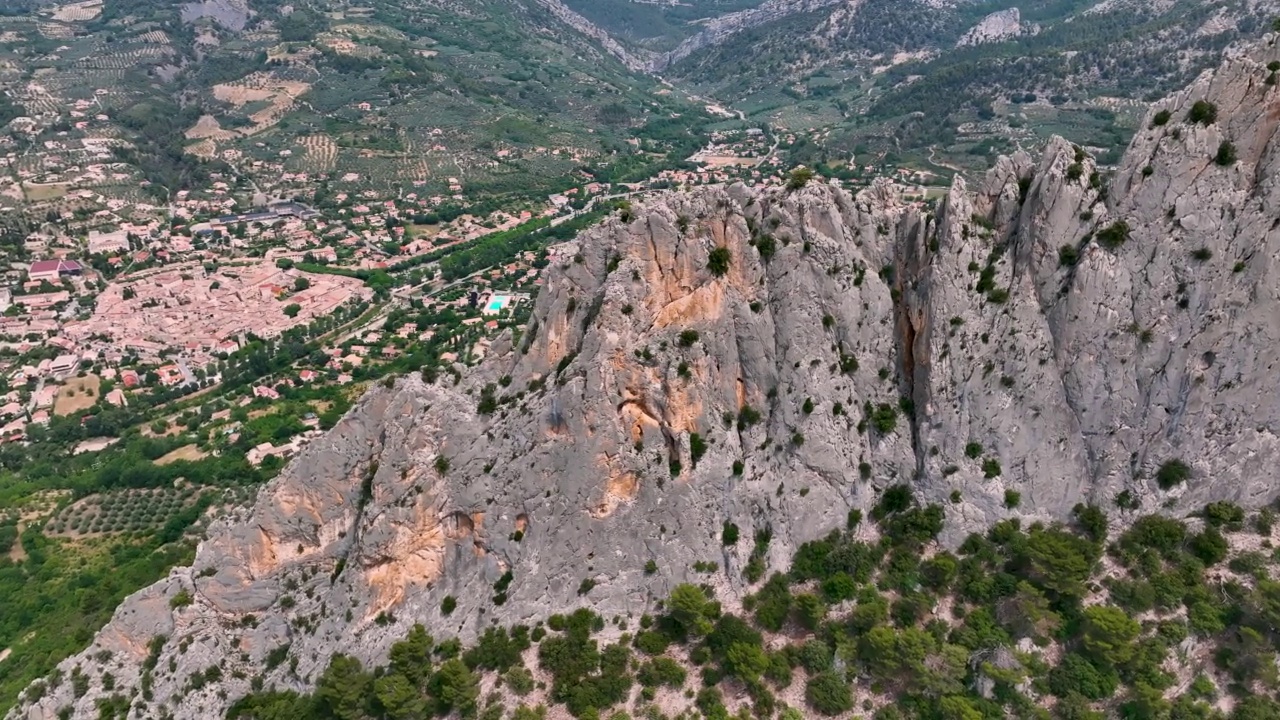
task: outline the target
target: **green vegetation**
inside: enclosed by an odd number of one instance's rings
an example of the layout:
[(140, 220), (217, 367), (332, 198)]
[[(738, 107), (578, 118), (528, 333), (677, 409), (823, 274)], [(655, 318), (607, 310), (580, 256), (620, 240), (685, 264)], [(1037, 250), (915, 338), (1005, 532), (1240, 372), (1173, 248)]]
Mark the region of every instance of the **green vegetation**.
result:
[(1212, 103), (1202, 99), (1195, 102), (1190, 109), (1186, 117), (1187, 122), (1192, 123), (1198, 123), (1204, 125), (1211, 125), (1215, 123), (1217, 119), (1217, 107)]
[(1223, 140), (1215, 155), (1215, 163), (1221, 166), (1229, 166), (1235, 163), (1237, 159), (1237, 154), (1235, 146), (1231, 142)]
[(1123, 220), (1118, 220), (1107, 227), (1097, 232), (1095, 237), (1102, 246), (1112, 250), (1119, 249), (1129, 238), (1130, 229), (1127, 222)]
[[(1205, 567), (1225, 562), (1230, 553), (1217, 530), (1192, 537), (1180, 521), (1148, 515), (1107, 544), (1105, 515), (1095, 507), (1078, 506), (1072, 524), (1022, 527), (1016, 519), (998, 523), (984, 535), (970, 535), (955, 552), (926, 551), (941, 528), (942, 508), (918, 504), (904, 485), (886, 490), (875, 509), (880, 539), (870, 543), (840, 529), (798, 548), (788, 573), (773, 573), (744, 604), (742, 617), (723, 610), (706, 585), (678, 584), (662, 606), (662, 615), (641, 617), (639, 630), (607, 645), (596, 639), (605, 620), (585, 609), (549, 618), (545, 628), (489, 628), (475, 645), (459, 654), (418, 627), (392, 649), (389, 665), (370, 672), (342, 655), (334, 657), (311, 695), (265, 691), (241, 699), (228, 717), (424, 717), (430, 714), (488, 712), (500, 698), (480, 700), (475, 688), (491, 675), (501, 675), (521, 698), (532, 689), (520, 653), (532, 648), (538, 670), (550, 678), (546, 698), (577, 718), (666, 717), (651, 705), (656, 687), (680, 691), (704, 718), (845, 716), (872, 692), (889, 696), (891, 703), (873, 713), (877, 720), (990, 717), (1259, 719), (1277, 717), (1275, 628), (1280, 626), (1280, 583), (1268, 579), (1273, 560), (1255, 562), (1247, 577), (1209, 578)], [(1224, 503), (1204, 509), (1217, 523), (1243, 525), (1243, 513)], [(802, 688), (803, 708), (788, 708), (779, 696), (789, 687)], [(1207, 645), (1204, 653), (1181, 654), (1178, 647), (1190, 636)], [(642, 690), (635, 704), (616, 714), (637, 683)], [(1225, 696), (1236, 709), (1224, 714), (1212, 704)], [(521, 705), (513, 718), (532, 711)]]
[[(29, 682), (48, 673), (59, 660), (82, 649), (127, 595), (162, 578), (172, 566), (191, 562), (201, 516), (213, 507), (244, 502), (250, 489), (271, 475), (246, 464), (243, 453), (156, 465), (155, 460), (193, 440), (189, 435), (153, 439), (142, 435), (137, 426), (119, 431), (121, 440), (105, 451), (69, 456), (65, 448), (80, 441), (86, 431), (78, 419), (54, 418), (40, 442), (24, 447), (10, 443), (0, 450), (0, 518), (11, 512), (36, 511), (19, 535), (16, 526), (0, 519), (0, 595), (0, 646), (13, 651), (0, 666), (0, 712), (7, 708)], [(101, 410), (92, 418), (94, 430), (137, 421), (123, 409)], [(175, 607), (190, 602), (190, 595), (174, 596)], [(8, 552), (13, 544), (22, 549), (16, 556)]]
[(805, 167), (797, 167), (790, 172), (788, 176), (786, 185), (787, 189), (793, 191), (804, 187), (809, 181), (815, 177), (815, 173), (812, 169)]
[(1175, 458), (1164, 462), (1157, 471), (1156, 480), (1159, 487), (1166, 490), (1184, 482), (1190, 478), (1192, 472), (1190, 467), (1180, 459)]
[(708, 263), (708, 268), (713, 275), (717, 277), (723, 277), (728, 271), (730, 266), (731, 254), (728, 248), (723, 246), (715, 247), (709, 254)]

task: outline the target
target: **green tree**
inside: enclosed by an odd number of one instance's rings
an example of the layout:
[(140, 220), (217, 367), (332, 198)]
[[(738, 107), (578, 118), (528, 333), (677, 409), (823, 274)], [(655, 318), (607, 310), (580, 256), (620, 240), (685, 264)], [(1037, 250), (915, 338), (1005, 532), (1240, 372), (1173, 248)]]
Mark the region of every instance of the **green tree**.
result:
[(1051, 528), (1030, 534), (1023, 550), (1028, 576), (1045, 588), (1059, 595), (1077, 597), (1083, 594), (1085, 582), (1089, 577), (1096, 559), (1096, 548), (1086, 540), (1058, 528)]
[(1135, 650), (1135, 643), (1141, 631), (1140, 624), (1119, 608), (1107, 605), (1094, 605), (1083, 610), (1082, 635), (1082, 643), (1085, 651), (1099, 662), (1112, 667), (1122, 666), (1133, 657)]
[(434, 641), (421, 624), (415, 624), (404, 640), (394, 643), (390, 650), (389, 657), (393, 671), (406, 677), (414, 686), (419, 687), (424, 685), (432, 670), (432, 652)]
[(391, 720), (420, 720), (428, 716), (427, 702), (422, 696), (413, 682), (400, 673), (391, 673), (377, 679), (374, 684), (374, 694), (380, 704), (386, 711), (387, 717)]
[(1156, 480), (1159, 487), (1166, 490), (1184, 482), (1191, 477), (1192, 471), (1190, 467), (1178, 457), (1164, 462), (1157, 471)]
[(339, 720), (360, 720), (366, 716), (368, 698), (372, 695), (373, 678), (371, 674), (365, 672), (359, 660), (339, 653), (333, 657), (325, 671), (317, 682), (315, 694), (321, 706), (326, 710), (328, 715)]
[(805, 691), (806, 702), (818, 712), (825, 715), (833, 716), (848, 712), (853, 706), (853, 697), (848, 683), (838, 674), (832, 671), (825, 671), (809, 679)]
[(1048, 598), (1038, 589), (1026, 582), (1019, 582), (1016, 593), (1001, 601), (997, 608), (997, 614), (1004, 626), (1016, 637), (1040, 638), (1052, 635), (1062, 622), (1060, 616), (1051, 610)]
[(712, 618), (714, 614), (711, 602), (700, 587), (685, 583), (674, 588), (666, 604), (672, 619), (688, 634), (694, 637), (699, 637), (709, 634), (713, 628)]
[(730, 672), (744, 681), (757, 679), (767, 668), (770, 661), (761, 645), (742, 642), (738, 642), (730, 646), (726, 655), (726, 669)]
[(945, 720), (982, 720), (983, 714), (970, 700), (962, 696), (954, 695), (941, 698), (939, 702), (939, 716)]
[(475, 710), (480, 691), (478, 678), (461, 660), (454, 658), (444, 662), (430, 680), (430, 693), (435, 700), (438, 714), (444, 715), (456, 710), (464, 717), (470, 716)]
[(815, 173), (812, 169), (802, 166), (793, 169), (789, 174), (786, 186), (788, 190), (797, 190), (804, 187), (809, 181), (815, 177)]
[(286, 316), (292, 318), (296, 317), (301, 312), (301, 306), (296, 303), (290, 303), (283, 308), (283, 311)]

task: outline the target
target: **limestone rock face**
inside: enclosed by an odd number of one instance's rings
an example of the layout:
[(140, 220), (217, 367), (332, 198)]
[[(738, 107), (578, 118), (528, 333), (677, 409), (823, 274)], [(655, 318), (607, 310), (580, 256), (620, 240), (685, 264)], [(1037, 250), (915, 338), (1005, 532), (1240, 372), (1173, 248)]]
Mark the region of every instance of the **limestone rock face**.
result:
[(991, 13), (985, 17), (976, 25), (966, 32), (957, 43), (957, 47), (961, 47), (992, 42), (996, 42), (1026, 34), (1034, 35), (1040, 30), (1035, 24), (1022, 26), (1020, 12), (1015, 6), (1007, 9)]
[[(912, 205), (886, 180), (853, 195), (815, 180), (800, 190), (713, 187), (652, 197), (556, 249), (528, 331), (502, 342), (458, 383), (412, 376), (373, 388), (329, 434), (305, 449), (244, 513), (215, 525), (190, 566), (129, 598), (85, 652), (59, 666), (65, 678), (76, 666), (90, 676), (89, 692), (76, 699), (67, 681), (11, 711), (10, 718), (51, 718), (70, 705), (76, 717), (93, 717), (106, 671), (121, 691), (148, 684), (153, 699), (129, 716), (218, 717), (261, 676), (267, 687), (305, 688), (338, 651), (375, 663), (417, 621), (437, 636), (473, 637), (488, 624), (530, 622), (585, 604), (607, 617), (645, 612), (679, 582), (706, 580), (691, 565), (715, 561), (723, 570), (720, 597), (730, 604), (748, 590), (743, 574), (754, 530), (771, 530), (770, 566), (782, 567), (798, 545), (844, 525), (851, 508), (869, 509), (884, 488), (900, 483), (947, 510), (946, 543), (1007, 517), (1061, 520), (1080, 502), (1108, 506), (1123, 492), (1143, 512), (1187, 513), (1219, 498), (1256, 506), (1278, 495), (1269, 473), (1280, 461), (1280, 149), (1280, 93), (1265, 81), (1280, 52), (1272, 39), (1231, 53), (1220, 68), (1153, 107), (1114, 177), (1104, 178), (1086, 154), (1059, 138), (1037, 160), (1024, 153), (1001, 159), (983, 179), (957, 182), (935, 206)], [(1191, 465), (1192, 479), (1171, 489), (1158, 487), (1155, 471), (1174, 457)], [(220, 664), (221, 679), (191, 691), (188, 677)], [(1216, 116), (1194, 124), (1187, 117), (1197, 100), (1213, 104)], [(739, 526), (743, 540), (725, 548), (720, 535), (726, 521)], [(723, 274), (712, 272), (711, 253), (729, 256)], [(495, 412), (478, 412), (484, 394), (495, 397)]]

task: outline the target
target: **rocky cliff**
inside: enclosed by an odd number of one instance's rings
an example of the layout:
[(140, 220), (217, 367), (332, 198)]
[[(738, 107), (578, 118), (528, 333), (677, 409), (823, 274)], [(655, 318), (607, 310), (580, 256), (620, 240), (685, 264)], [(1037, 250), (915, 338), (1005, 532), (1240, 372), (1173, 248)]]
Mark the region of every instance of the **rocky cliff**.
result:
[(1034, 24), (1024, 27), (1021, 22), (1021, 17), (1018, 8), (1014, 7), (992, 13), (983, 18), (980, 22), (966, 32), (957, 43), (957, 47), (961, 47), (992, 42), (996, 42), (1026, 34), (1035, 34), (1039, 30)]
[[(814, 180), (800, 190), (725, 187), (662, 195), (619, 214), (557, 251), (527, 333), (498, 343), (489, 359), (458, 382), (410, 377), (372, 390), (342, 422), (263, 489), (254, 507), (214, 528), (191, 566), (128, 599), (85, 652), (59, 666), (63, 681), (14, 709), (10, 718), (94, 716), (97, 698), (137, 693), (130, 717), (211, 717), (259, 682), (283, 688), (307, 686), (335, 651), (375, 660), (416, 621), (440, 636), (472, 637), (489, 624), (528, 621), (584, 604), (607, 616), (642, 612), (705, 561), (724, 567), (719, 595), (730, 604), (744, 592), (748, 543), (721, 545), (722, 524), (773, 531), (771, 565), (779, 567), (799, 543), (844, 525), (848, 510), (869, 507), (884, 488), (905, 482), (925, 501), (946, 504), (950, 542), (1003, 517), (1060, 519), (1081, 501), (1186, 514), (1217, 498), (1257, 506), (1278, 494), (1269, 472), (1280, 460), (1280, 298), (1280, 141), (1280, 99), (1268, 64), (1280, 58), (1272, 39), (1229, 54), (1219, 69), (1154, 107), (1114, 176), (1098, 175), (1092, 160), (1064, 140), (1053, 140), (1038, 161), (1023, 153), (1004, 159), (971, 186), (960, 179), (934, 207), (914, 207), (885, 181), (853, 195)], [(77, 697), (67, 676), (86, 674), (88, 691)], [(1190, 473), (1159, 471), (1179, 459)]]
[(647, 71), (656, 61), (653, 53), (640, 49), (626, 49), (613, 37), (559, 0), (536, 0), (536, 2), (545, 8), (558, 20), (590, 40), (599, 44), (601, 48), (618, 59), (629, 69), (635, 71)]
[[(672, 51), (652, 59), (648, 68), (657, 73), (706, 47), (712, 46), (739, 32), (778, 21), (791, 16), (841, 4), (842, 0), (766, 0), (757, 7), (730, 13), (709, 20), (701, 31), (684, 41)], [(862, 0), (848, 0), (847, 4), (855, 8)]]

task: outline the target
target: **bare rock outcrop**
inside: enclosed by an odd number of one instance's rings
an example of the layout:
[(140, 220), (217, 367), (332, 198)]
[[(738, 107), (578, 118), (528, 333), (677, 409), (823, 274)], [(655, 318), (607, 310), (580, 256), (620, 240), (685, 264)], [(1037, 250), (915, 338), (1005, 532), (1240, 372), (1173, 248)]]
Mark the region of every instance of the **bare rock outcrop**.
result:
[(957, 43), (957, 47), (967, 46), (1000, 41), (1024, 35), (1033, 35), (1039, 32), (1039, 27), (1033, 24), (1029, 25), (1022, 25), (1020, 11), (1015, 7), (990, 13), (966, 32)]
[[(643, 613), (681, 581), (703, 581), (693, 563), (719, 563), (726, 603), (745, 593), (750, 542), (722, 546), (723, 523), (772, 532), (770, 565), (780, 567), (798, 545), (844, 524), (849, 510), (869, 508), (886, 487), (906, 483), (921, 499), (947, 507), (947, 543), (1005, 517), (1061, 520), (1080, 502), (1187, 514), (1216, 499), (1257, 506), (1278, 495), (1269, 471), (1280, 462), (1280, 219), (1280, 92), (1266, 80), (1280, 53), (1272, 39), (1229, 53), (1221, 67), (1153, 107), (1114, 177), (1106, 179), (1082, 150), (1055, 138), (1038, 161), (1019, 152), (970, 184), (960, 179), (933, 207), (912, 205), (884, 180), (854, 195), (816, 181), (799, 190), (714, 187), (653, 197), (557, 248), (529, 327), (458, 382), (410, 376), (371, 390), (336, 428), (306, 449), (243, 513), (214, 527), (190, 566), (127, 599), (85, 652), (59, 666), (89, 675), (89, 691), (76, 698), (66, 681), (12, 710), (10, 718), (92, 717), (97, 698), (137, 690), (130, 717), (217, 717), (257, 682), (282, 689), (308, 687), (335, 652), (378, 661), (415, 621), (441, 636), (472, 637), (492, 623), (529, 622), (585, 604), (607, 617)], [(1158, 467), (1176, 457), (1193, 469), (1186, 483), (1161, 488)]]
[[(839, 4), (843, 0), (766, 0), (758, 6), (726, 14), (708, 20), (702, 30), (684, 41), (672, 51), (652, 58), (647, 69), (658, 73), (704, 48), (721, 43), (731, 36), (742, 31), (772, 23), (797, 14), (809, 12)], [(855, 0), (849, 4), (856, 5), (860, 0)]]

